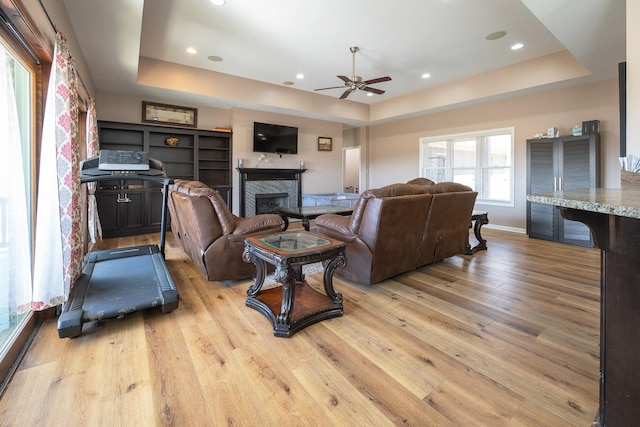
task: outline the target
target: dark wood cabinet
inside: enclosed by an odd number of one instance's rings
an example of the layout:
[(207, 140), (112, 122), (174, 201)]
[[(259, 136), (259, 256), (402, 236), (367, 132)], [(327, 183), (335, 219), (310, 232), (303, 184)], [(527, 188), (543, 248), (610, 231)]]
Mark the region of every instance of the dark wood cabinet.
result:
[[(102, 121), (98, 121), (100, 149), (146, 151), (150, 157), (162, 161), (167, 176), (174, 179), (198, 180), (219, 191), (224, 200), (231, 206), (232, 182), (231, 168), (232, 150), (232, 133), (224, 132)], [(161, 185), (155, 183), (131, 180), (125, 181), (101, 181), (96, 193), (99, 213), (104, 237), (109, 238), (160, 231), (162, 198)], [(178, 137), (178, 144), (172, 146), (166, 142), (169, 137)]]
[[(527, 194), (535, 194), (564, 190), (599, 187), (600, 183), (599, 163), (600, 159), (600, 140), (598, 134), (588, 134), (581, 136), (570, 136), (555, 138), (547, 138), (527, 140)], [(564, 219), (554, 206), (527, 201), (527, 233), (530, 237), (589, 247), (594, 247), (593, 237), (588, 227), (582, 223)]]
[[(640, 332), (638, 326), (640, 322), (640, 287), (637, 280), (640, 275), (640, 264), (638, 258), (640, 243), (636, 238), (640, 233), (640, 220), (632, 217), (560, 207), (563, 216), (589, 225), (596, 235), (597, 246), (602, 250), (601, 285), (600, 373), (600, 386), (599, 409), (594, 425), (600, 427), (631, 426), (637, 425), (640, 415)], [(617, 194), (605, 200), (611, 210), (611, 200), (632, 200), (624, 206), (628, 213), (637, 210), (633, 203), (638, 199), (632, 193), (628, 199)], [(598, 199), (598, 194), (591, 199)]]
[[(96, 192), (98, 206), (102, 230), (105, 237), (121, 237), (127, 235), (158, 231), (161, 220), (156, 224), (152, 224), (146, 211), (146, 207), (151, 205), (148, 200), (148, 192), (144, 190), (130, 190), (126, 188), (120, 189), (103, 189)], [(159, 205), (154, 205), (154, 207), (161, 206), (161, 201)]]

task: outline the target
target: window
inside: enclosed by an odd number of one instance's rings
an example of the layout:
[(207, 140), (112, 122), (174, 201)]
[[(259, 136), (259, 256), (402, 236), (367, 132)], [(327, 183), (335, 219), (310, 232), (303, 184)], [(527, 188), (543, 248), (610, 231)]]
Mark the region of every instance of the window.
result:
[(509, 206), (513, 206), (514, 193), (513, 176), (513, 150), (514, 128), (506, 128), (478, 132), (432, 137), (420, 138), (420, 165), (421, 175), (436, 182), (451, 181), (467, 185), (478, 192), (477, 203)]
[(8, 47), (0, 42), (0, 149), (3, 154), (0, 158), (0, 355), (4, 353), (30, 312), (31, 289), (32, 219), (32, 135), (32, 122), (33, 78), (32, 73)]

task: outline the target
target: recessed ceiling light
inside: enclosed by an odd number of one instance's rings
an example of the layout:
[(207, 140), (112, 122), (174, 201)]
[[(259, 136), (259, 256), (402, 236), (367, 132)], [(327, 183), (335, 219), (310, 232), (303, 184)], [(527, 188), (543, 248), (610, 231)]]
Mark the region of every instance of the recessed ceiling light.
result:
[(223, 0), (210, 0), (210, 1), (213, 5), (220, 6), (224, 5), (225, 3), (225, 1)]
[(299, 79), (304, 79), (304, 74), (300, 73), (296, 75), (296, 78)]
[(187, 53), (192, 54), (196, 54), (197, 52), (197, 50), (196, 49), (192, 47), (189, 47), (186, 49)]
[(285, 85), (294, 85), (294, 82), (290, 81), (286, 81), (282, 83)]
[(513, 50), (518, 50), (524, 47), (524, 44), (520, 43), (517, 43), (511, 46), (512, 51)]
[(486, 39), (491, 41), (493, 40), (497, 40), (505, 36), (506, 35), (506, 31), (498, 31), (491, 33), (485, 37)]
[(368, 98), (369, 97), (373, 96), (373, 93), (367, 93)]
[(207, 57), (210, 61), (216, 62), (220, 62), (224, 59), (218, 56), (212, 55)]
[(422, 76), (423, 79), (427, 79), (431, 77), (431, 74), (427, 73), (424, 73)]

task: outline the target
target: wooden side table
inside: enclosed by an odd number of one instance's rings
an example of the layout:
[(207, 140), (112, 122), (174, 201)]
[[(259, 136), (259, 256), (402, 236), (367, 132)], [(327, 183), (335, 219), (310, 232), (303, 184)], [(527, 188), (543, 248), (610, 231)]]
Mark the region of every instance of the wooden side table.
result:
[(286, 231), (289, 225), (289, 221), (288, 218), (302, 219), (303, 227), (308, 232), (310, 228), (310, 220), (312, 220), (323, 214), (332, 213), (345, 216), (352, 214), (353, 209), (349, 207), (333, 206), (310, 206), (306, 207), (281, 208), (277, 210), (284, 222), (283, 231)]
[(465, 254), (471, 255), (480, 250), (487, 250), (486, 240), (482, 238), (481, 233), (481, 227), (484, 225), (489, 223), (488, 216), (488, 212), (484, 211), (480, 211), (474, 210), (472, 213), (471, 223), (469, 224), (469, 228), (473, 227), (475, 236), (478, 242), (472, 249), (468, 240)]
[[(266, 236), (252, 237), (245, 239), (244, 261), (255, 263), (257, 271), (256, 282), (247, 289), (246, 305), (260, 312), (270, 320), (273, 326), (275, 337), (290, 337), (299, 330), (323, 320), (343, 315), (342, 294), (334, 292), (332, 279), (335, 268), (346, 266), (345, 243), (315, 233), (301, 232), (284, 232)], [(308, 285), (302, 273), (302, 265), (320, 262), (324, 265), (324, 295)], [(276, 266), (274, 277), (282, 286), (262, 290), (268, 263)]]

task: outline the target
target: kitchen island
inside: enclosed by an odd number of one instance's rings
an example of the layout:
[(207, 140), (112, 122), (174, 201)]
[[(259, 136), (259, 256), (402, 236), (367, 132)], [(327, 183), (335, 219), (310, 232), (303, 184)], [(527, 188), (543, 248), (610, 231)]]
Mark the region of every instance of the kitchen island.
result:
[(557, 206), (565, 219), (582, 222), (590, 228), (596, 244), (601, 250), (601, 317), (600, 340), (600, 381), (599, 410), (594, 424), (598, 426), (621, 426), (634, 425), (640, 417), (640, 190), (591, 188), (527, 195), (528, 201)]

